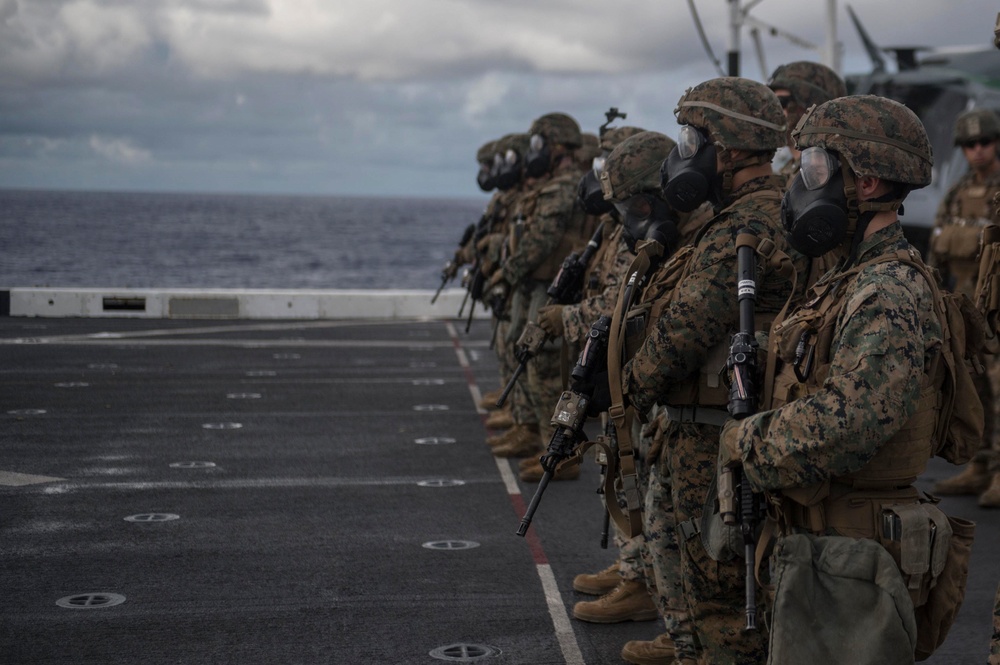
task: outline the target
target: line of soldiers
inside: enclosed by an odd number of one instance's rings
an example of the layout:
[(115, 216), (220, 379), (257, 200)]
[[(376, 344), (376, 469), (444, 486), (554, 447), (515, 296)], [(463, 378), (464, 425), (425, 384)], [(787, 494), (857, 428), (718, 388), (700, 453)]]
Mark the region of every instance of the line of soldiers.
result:
[[(497, 457), (521, 457), (520, 479), (540, 484), (529, 513), (549, 481), (577, 479), (583, 453), (594, 445), (608, 480), (604, 498), (620, 556), (607, 570), (575, 577), (575, 590), (600, 597), (575, 604), (573, 617), (592, 623), (662, 619), (664, 628), (652, 639), (625, 643), (621, 656), (629, 663), (910, 663), (928, 657), (943, 641), (963, 596), (974, 525), (943, 513), (912, 486), (934, 454), (960, 464), (982, 449), (960, 477), (938, 484), (941, 493), (982, 492), (980, 504), (993, 507), (999, 488), (994, 395), (977, 373), (987, 427), (978, 395), (965, 389), (982, 349), (964, 341), (994, 335), (967, 301), (944, 295), (935, 273), (906, 242), (898, 218), (908, 192), (930, 184), (933, 155), (923, 124), (906, 106), (877, 96), (847, 96), (843, 81), (823, 64), (798, 62), (779, 67), (766, 85), (733, 76), (713, 79), (687, 90), (677, 104), (678, 140), (636, 127), (606, 128), (588, 144), (575, 119), (557, 112), (536, 119), (526, 134), (510, 134), (479, 149), (479, 185), (496, 191), (479, 226), (467, 232), (443, 276), (443, 284), (465, 263), (473, 296), (491, 305), (502, 391), (484, 396), (489, 428), (508, 430), (486, 440)], [(956, 133), (972, 171), (943, 201), (931, 257), (955, 293), (976, 297), (982, 229), (995, 225), (992, 193), (1000, 190), (997, 117), (978, 111), (960, 116)], [(604, 435), (585, 444), (585, 417), (601, 418)], [(755, 620), (758, 600), (768, 621)], [(982, 335), (959, 335), (959, 325)]]

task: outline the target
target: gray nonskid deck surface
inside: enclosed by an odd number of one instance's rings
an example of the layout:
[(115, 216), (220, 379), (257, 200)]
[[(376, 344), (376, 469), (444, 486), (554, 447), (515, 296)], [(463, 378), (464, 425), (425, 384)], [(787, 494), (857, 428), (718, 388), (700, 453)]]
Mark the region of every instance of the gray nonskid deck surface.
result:
[[(470, 645), (466, 662), (535, 664), (572, 662), (615, 663), (626, 640), (654, 638), (659, 622), (601, 625), (560, 621), (582, 597), (570, 587), (574, 574), (602, 570), (615, 556), (598, 545), (601, 520), (597, 466), (588, 462), (579, 481), (550, 484), (532, 529), (538, 541), (515, 537), (519, 505), (528, 501), (535, 485), (518, 484), (523, 496), (512, 495), (501, 470), (516, 471), (516, 464), (494, 461), (473, 396), (497, 386), (496, 360), (488, 347), (489, 325), (478, 320), (466, 336), (463, 322), (287, 322), (0, 318), (0, 569), (5, 601), (0, 609), (0, 663), (436, 663), (430, 652), (456, 643)], [(993, 594), (999, 579), (997, 526), (1000, 512), (980, 510), (972, 497), (942, 501), (947, 511), (978, 522), (968, 597), (948, 641), (929, 664), (980, 664), (986, 659)], [(947, 464), (934, 460), (920, 487), (954, 472)], [(550, 565), (556, 586), (547, 603), (543, 580)], [(473, 661), (479, 647), (493, 647), (501, 653)], [(479, 545), (460, 550), (461, 540)]]

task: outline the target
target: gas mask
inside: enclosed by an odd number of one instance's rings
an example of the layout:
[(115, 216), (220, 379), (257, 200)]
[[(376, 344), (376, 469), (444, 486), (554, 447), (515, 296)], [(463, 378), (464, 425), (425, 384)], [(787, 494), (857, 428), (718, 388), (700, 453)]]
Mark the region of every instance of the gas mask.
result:
[(533, 134), (530, 138), (528, 151), (526, 155), (525, 164), (526, 176), (533, 178), (537, 178), (543, 176), (549, 171), (551, 164), (551, 151), (546, 141), (542, 135), (538, 134)]
[(481, 162), (479, 171), (477, 177), (477, 183), (481, 190), (485, 192), (492, 191), (496, 186), (496, 181), (493, 172), (493, 165), (485, 162)]
[(600, 180), (606, 158), (606, 155), (593, 158), (592, 167), (581, 179), (578, 186), (578, 197), (582, 203), (585, 212), (589, 215), (599, 216), (610, 212), (614, 209), (610, 201), (605, 200)]
[(507, 191), (513, 188), (521, 179), (521, 168), (520, 159), (518, 153), (512, 149), (508, 149), (505, 153), (497, 168), (495, 176), (497, 188), (503, 191)]
[(717, 150), (702, 131), (686, 124), (681, 128), (676, 146), (671, 151), (661, 167), (661, 187), (665, 200), (673, 209), (683, 212), (691, 212), (707, 200), (714, 190), (717, 177)]
[(844, 186), (844, 175), (841, 163), (823, 148), (811, 147), (804, 150), (801, 155), (801, 168), (782, 200), (782, 218), (784, 226), (789, 235), (789, 243), (796, 249), (807, 256), (816, 258), (841, 246), (853, 230), (849, 228), (849, 206)]
[(623, 228), (622, 236), (631, 252), (635, 253), (637, 242), (646, 239), (654, 240), (664, 246), (668, 253), (676, 249), (679, 239), (679, 234), (675, 220), (668, 205), (661, 199), (649, 193), (638, 193), (621, 202), (614, 203), (614, 207), (622, 220)]

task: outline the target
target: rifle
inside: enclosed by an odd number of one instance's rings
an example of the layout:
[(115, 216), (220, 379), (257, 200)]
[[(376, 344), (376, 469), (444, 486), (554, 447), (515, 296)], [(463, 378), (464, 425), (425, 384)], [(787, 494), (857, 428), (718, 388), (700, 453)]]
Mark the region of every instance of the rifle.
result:
[[(563, 261), (557, 273), (546, 292), (548, 298), (547, 305), (556, 304), (569, 304), (579, 301), (582, 296), (582, 285), (587, 266), (603, 241), (603, 229), (599, 226), (581, 253), (571, 253)], [(520, 375), (523, 373), (531, 359), (535, 357), (548, 340), (548, 335), (535, 322), (528, 322), (516, 344), (515, 357), (519, 363), (496, 403), (497, 408), (502, 408)]]
[(572, 455), (573, 451), (583, 438), (582, 431), (587, 418), (588, 406), (594, 395), (596, 385), (593, 380), (596, 374), (606, 370), (610, 322), (610, 317), (602, 316), (592, 326), (585, 345), (571, 374), (573, 382), (570, 390), (563, 391), (556, 406), (550, 424), (556, 428), (550, 440), (546, 452), (540, 459), (544, 473), (521, 521), (516, 534), (522, 537), (526, 534), (542, 496), (558, 465)]
[(619, 112), (618, 107), (611, 107), (606, 113), (605, 111), (606, 122), (601, 125), (599, 129), (599, 137), (603, 137), (608, 129), (608, 125), (617, 118), (626, 119), (627, 115), (628, 114)]
[[(746, 228), (738, 233), (737, 246), (739, 330), (732, 338), (727, 365), (731, 378), (728, 410), (734, 419), (740, 420), (754, 414), (758, 410), (757, 393), (757, 344), (755, 336), (754, 311), (756, 293), (755, 270), (755, 252), (756, 238)], [(756, 591), (755, 566), (756, 528), (760, 521), (760, 505), (742, 468), (725, 468), (720, 475), (719, 486), (720, 514), (727, 527), (739, 524), (745, 549), (744, 553), (746, 568), (745, 591), (746, 631), (756, 631)], [(734, 502), (736, 495), (734, 482), (739, 486), (738, 513)]]
[[(458, 270), (459, 264), (454, 258), (446, 263), (441, 274), (441, 283), (431, 300), (431, 304), (435, 303), (446, 284), (456, 276)], [(469, 224), (463, 233), (458, 246), (460, 250), (467, 244), (472, 237), (476, 229), (476, 224)]]

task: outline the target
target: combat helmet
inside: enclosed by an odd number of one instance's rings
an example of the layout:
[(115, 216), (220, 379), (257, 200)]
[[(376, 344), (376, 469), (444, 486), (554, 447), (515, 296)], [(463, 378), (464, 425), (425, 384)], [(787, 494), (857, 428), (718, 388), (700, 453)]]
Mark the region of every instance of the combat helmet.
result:
[(477, 150), (477, 161), (481, 163), (487, 162), (492, 163), (494, 155), (497, 151), (496, 147), (497, 141), (493, 140), (485, 143)]
[(923, 124), (914, 112), (901, 103), (876, 95), (860, 95), (833, 99), (809, 110), (798, 123), (792, 134), (801, 150), (814, 146), (839, 154), (858, 177), (871, 176), (906, 185), (911, 189), (923, 188), (931, 182), (933, 159), (932, 148)]
[(979, 139), (1000, 139), (1000, 121), (994, 111), (984, 108), (978, 108), (966, 112), (957, 117), (953, 143), (957, 146), (967, 142)]
[(607, 129), (600, 140), (600, 148), (610, 154), (618, 144), (628, 138), (644, 131), (643, 129), (632, 126), (624, 126)]
[(582, 137), (579, 125), (572, 117), (563, 113), (550, 113), (540, 117), (533, 122), (529, 131), (529, 135), (539, 134), (548, 142), (552, 144), (562, 144), (574, 149), (582, 146)]
[(575, 152), (574, 156), (577, 162), (584, 168), (589, 168), (593, 159), (601, 154), (600, 140), (596, 135), (589, 133), (582, 133), (581, 136), (582, 145)]
[(723, 149), (736, 149), (754, 152), (772, 152), (785, 144), (786, 121), (779, 101), (770, 88), (753, 80), (737, 77), (722, 77), (707, 81), (687, 90), (679, 101), (675, 113), (679, 124), (694, 126), (707, 132), (711, 141)]
[(779, 66), (773, 73), (768, 82), (768, 87), (772, 90), (784, 89), (789, 91), (797, 104), (804, 110), (815, 104), (820, 104), (831, 99), (848, 95), (845, 83), (835, 71), (823, 64), (809, 61), (797, 61)]
[(654, 192), (658, 194), (660, 189), (660, 167), (676, 144), (674, 140), (660, 133), (651, 131), (642, 131), (622, 140), (607, 158), (601, 178), (602, 189), (605, 199), (621, 201), (641, 192)]

